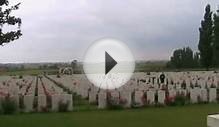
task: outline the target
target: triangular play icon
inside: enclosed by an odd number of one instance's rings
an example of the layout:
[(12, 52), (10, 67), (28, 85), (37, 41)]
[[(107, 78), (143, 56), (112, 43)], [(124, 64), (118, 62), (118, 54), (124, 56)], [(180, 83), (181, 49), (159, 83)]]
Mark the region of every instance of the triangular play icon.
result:
[(117, 63), (105, 50), (105, 76)]

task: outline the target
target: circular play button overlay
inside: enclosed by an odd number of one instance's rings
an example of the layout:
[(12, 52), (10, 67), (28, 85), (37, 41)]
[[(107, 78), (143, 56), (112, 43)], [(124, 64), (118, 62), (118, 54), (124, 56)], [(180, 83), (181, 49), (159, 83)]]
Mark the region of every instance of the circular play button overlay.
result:
[(122, 42), (118, 40), (110, 38), (104, 38), (106, 39), (101, 39), (94, 42), (87, 50), (84, 59), (83, 64), (83, 68), (86, 75), (90, 82), (92, 82), (96, 87), (104, 89), (113, 89), (118, 88), (125, 84), (131, 77), (134, 71), (135, 67), (135, 61), (133, 56), (129, 48)]

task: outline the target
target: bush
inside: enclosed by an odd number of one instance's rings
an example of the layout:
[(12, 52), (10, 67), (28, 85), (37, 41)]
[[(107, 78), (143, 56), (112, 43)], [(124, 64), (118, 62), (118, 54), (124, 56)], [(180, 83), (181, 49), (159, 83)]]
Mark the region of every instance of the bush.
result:
[(22, 112), (25, 108), (24, 101), (24, 97), (23, 96), (19, 96), (19, 110), (20, 108)]
[(2, 113), (5, 114), (12, 114), (16, 112), (17, 110), (17, 105), (15, 101), (9, 97), (7, 97), (3, 100), (2, 101), (1, 105), (2, 109)]
[(23, 76), (21, 75), (19, 75), (19, 79), (23, 79)]
[(175, 97), (170, 97), (168, 96), (165, 100), (165, 104), (169, 106), (175, 106)]
[(41, 106), (40, 109), (41, 112), (50, 112), (50, 109), (46, 106)]
[(157, 103), (156, 102), (155, 107), (159, 107), (160, 108), (165, 106), (166, 105), (159, 103)]
[(61, 112), (67, 112), (68, 110), (69, 102), (64, 103), (63, 101), (59, 101), (58, 107), (58, 111)]
[(203, 100), (201, 97), (202, 96), (198, 96), (197, 98), (198, 102), (198, 104), (207, 104), (208, 102)]
[(61, 77), (58, 73), (56, 77), (58, 78), (62, 78)]
[(37, 111), (38, 105), (38, 98), (35, 96), (33, 103), (33, 108), (36, 112)]
[(119, 99), (120, 98), (114, 97), (109, 96), (107, 100), (107, 108), (111, 110), (114, 110), (123, 109), (123, 105), (122, 107), (123, 103), (127, 103), (124, 101), (124, 102)]
[(186, 96), (182, 95), (177, 95), (175, 98), (174, 104), (175, 103), (174, 105), (179, 105), (177, 106), (185, 105), (187, 102), (187, 100)]

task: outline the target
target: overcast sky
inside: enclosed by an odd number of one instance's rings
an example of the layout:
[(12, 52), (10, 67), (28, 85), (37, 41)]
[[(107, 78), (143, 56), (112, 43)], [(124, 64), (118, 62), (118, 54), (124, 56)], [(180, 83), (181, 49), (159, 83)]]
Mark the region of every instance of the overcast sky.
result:
[(203, 17), (204, 9), (207, 3), (211, 4), (214, 11), (219, 3), (218, 0), (136, 0), (62, 0), (10, 0), (12, 5), (17, 2), (22, 2), (19, 10), (12, 14), (22, 17), (22, 30), (23, 36), (19, 39), (0, 48), (0, 62), (8, 63), (9, 62), (58, 62), (63, 61), (68, 62), (74, 59), (82, 60), (84, 54), (89, 45), (94, 41), (100, 38), (107, 37), (115, 37), (125, 42), (129, 46), (137, 60), (164, 60), (168, 59), (174, 49), (183, 47), (184, 46), (189, 46), (195, 50), (197, 50), (197, 46), (199, 35), (198, 29), (200, 25), (200, 21)]

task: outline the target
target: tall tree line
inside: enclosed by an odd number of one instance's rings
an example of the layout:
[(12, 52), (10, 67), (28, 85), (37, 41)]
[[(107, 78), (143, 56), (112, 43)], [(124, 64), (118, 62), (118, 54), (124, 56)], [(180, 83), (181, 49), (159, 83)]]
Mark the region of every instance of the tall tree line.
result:
[(219, 9), (218, 7), (217, 13), (214, 14), (213, 19), (214, 19), (213, 22), (214, 20), (213, 25), (213, 66), (218, 67), (219, 67)]
[(167, 63), (168, 67), (179, 68), (186, 68), (203, 67), (207, 69), (211, 67), (219, 67), (219, 10), (216, 11), (218, 12), (213, 13), (211, 9), (211, 6), (208, 4), (205, 8), (205, 12), (203, 20), (201, 21), (201, 25), (199, 29), (200, 36), (199, 37), (199, 42), (198, 46), (199, 52), (193, 53), (192, 49), (188, 47), (187, 48), (179, 49), (175, 50), (170, 60), (171, 61)]
[(171, 58), (170, 62), (168, 62), (167, 66), (170, 68), (190, 68), (199, 67), (199, 63), (200, 59), (199, 54), (195, 52), (195, 53), (193, 52), (191, 48), (187, 47), (186, 48), (178, 49), (173, 52), (173, 56)]
[[(217, 12), (213, 14), (213, 12), (211, 10), (211, 6), (208, 4), (205, 9), (204, 19), (201, 22), (201, 26), (199, 29), (200, 35), (198, 49), (199, 47), (201, 62), (200, 60), (202, 67), (208, 68), (211, 67), (219, 67), (219, 10), (217, 10)], [(212, 16), (213, 15), (213, 18)]]

